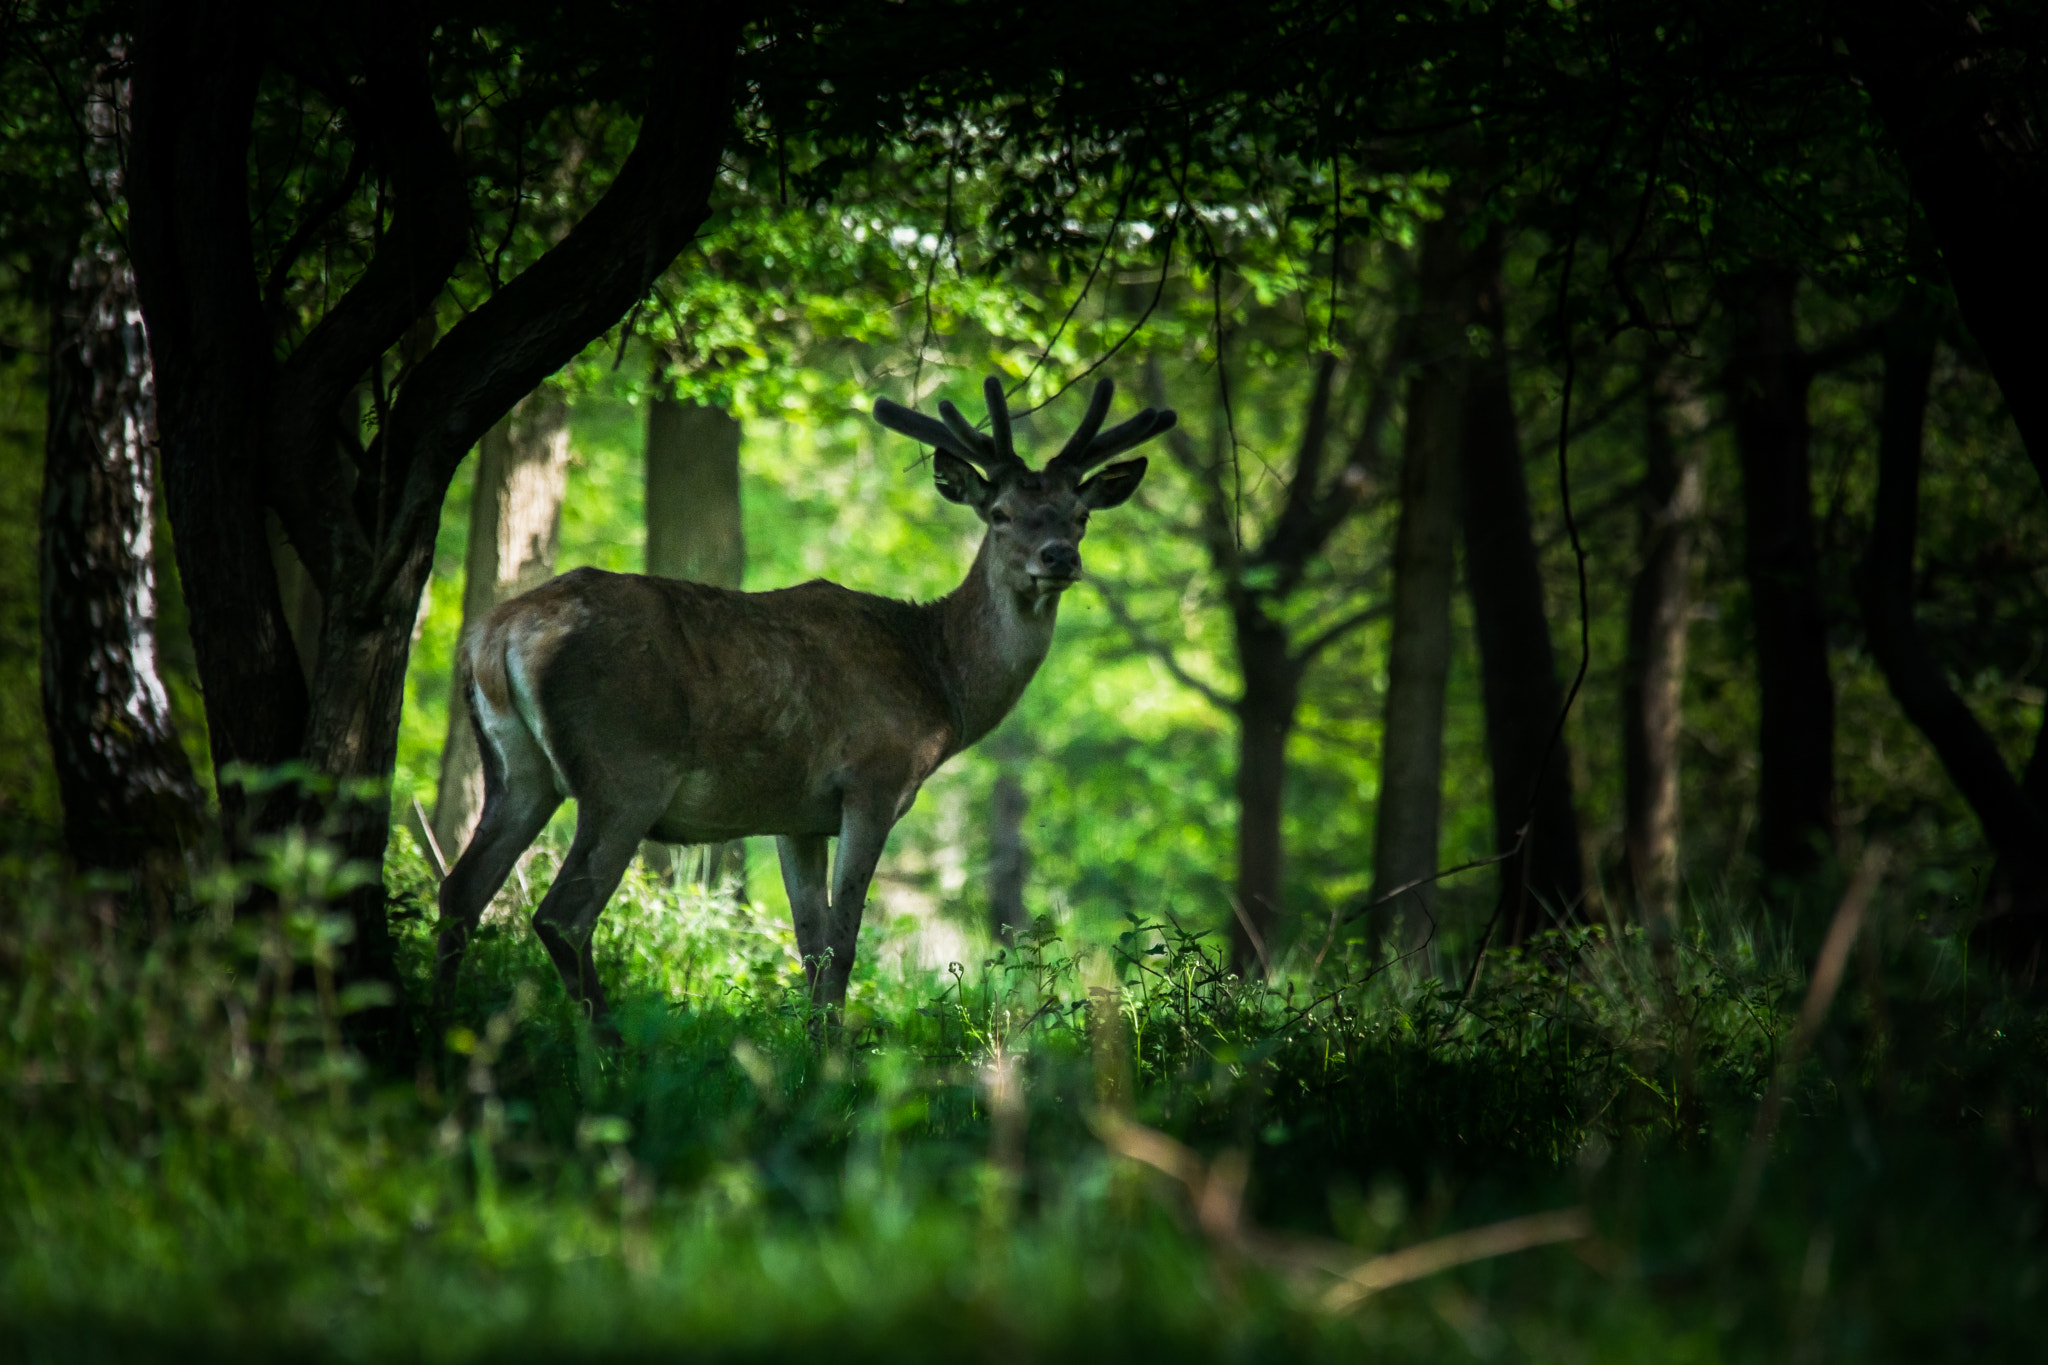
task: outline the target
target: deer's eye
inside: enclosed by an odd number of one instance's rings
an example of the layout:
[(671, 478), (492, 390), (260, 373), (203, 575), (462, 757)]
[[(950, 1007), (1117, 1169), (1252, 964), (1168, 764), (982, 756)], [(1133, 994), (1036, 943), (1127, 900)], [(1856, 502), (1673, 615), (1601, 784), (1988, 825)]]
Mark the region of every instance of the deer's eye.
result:
[(1010, 524), (1012, 516), (1006, 511), (998, 509), (991, 513), (991, 523), (998, 526)]
[(1077, 522), (1079, 526), (1084, 527), (1088, 524), (1090, 515), (1089, 510), (1083, 509), (1077, 513)]

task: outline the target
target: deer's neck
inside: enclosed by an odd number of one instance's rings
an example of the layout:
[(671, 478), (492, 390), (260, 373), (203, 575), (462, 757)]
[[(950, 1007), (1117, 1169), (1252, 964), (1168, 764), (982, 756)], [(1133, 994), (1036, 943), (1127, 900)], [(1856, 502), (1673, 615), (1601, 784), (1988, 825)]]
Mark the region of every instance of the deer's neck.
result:
[(944, 641), (946, 682), (953, 695), (964, 730), (956, 747), (967, 748), (997, 726), (1014, 705), (1048, 653), (1056, 622), (1059, 595), (1021, 595), (995, 580), (986, 539), (966, 578), (958, 588), (935, 604)]

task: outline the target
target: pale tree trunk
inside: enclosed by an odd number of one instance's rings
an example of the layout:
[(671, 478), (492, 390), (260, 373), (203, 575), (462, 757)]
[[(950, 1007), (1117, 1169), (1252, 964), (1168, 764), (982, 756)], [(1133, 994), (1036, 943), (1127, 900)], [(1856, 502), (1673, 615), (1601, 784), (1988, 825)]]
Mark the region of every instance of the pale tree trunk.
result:
[[(645, 470), (646, 572), (736, 590), (744, 584), (745, 549), (740, 496), (741, 423), (726, 410), (661, 396), (652, 403), (649, 412)], [(706, 846), (695, 875), (708, 888), (735, 881), (741, 899), (745, 897), (745, 842), (737, 840)], [(649, 842), (642, 850), (650, 867), (666, 872), (670, 861), (666, 847)]]
[[(476, 478), (471, 504), (462, 613), (463, 639), (499, 603), (539, 585), (553, 574), (570, 450), (567, 403), (558, 389), (544, 384), (487, 433), (478, 446)], [(449, 701), (448, 720), (433, 827), (438, 847), (451, 864), (473, 832), (484, 800), (482, 769), (459, 657)]]
[(202, 830), (204, 802), (175, 730), (156, 662), (156, 600), (152, 558), (156, 478), (153, 383), (132, 271), (110, 248), (84, 246), (54, 288), (51, 318), (48, 416), (40, 522), (41, 686), (44, 715), (62, 799), (66, 846), (80, 868), (130, 874), (157, 904), (181, 875), (181, 858)]
[[(1404, 428), (1400, 515), (1396, 536), (1388, 675), (1374, 859), (1374, 899), (1431, 876), (1436, 869), (1440, 824), (1443, 726), (1451, 643), (1451, 600), (1454, 580), (1458, 458), (1468, 370), (1465, 331), (1472, 312), (1466, 254), (1457, 240), (1461, 227), (1454, 212), (1424, 229), (1419, 262), (1420, 295)], [(1436, 885), (1423, 882), (1382, 909), (1398, 953), (1419, 952), (1434, 939)]]
[(989, 868), (990, 926), (997, 943), (1012, 943), (1031, 926), (1024, 896), (1031, 858), (1024, 828), (1030, 801), (1017, 773), (1027, 747), (1013, 734), (994, 737), (988, 750), (999, 766), (991, 791)]
[(1659, 360), (1647, 389), (1644, 438), (1645, 466), (1640, 507), (1639, 568), (1631, 590), (1628, 647), (1623, 689), (1626, 873), (1636, 910), (1657, 952), (1668, 951), (1677, 933), (1680, 844), (1680, 740), (1688, 628), (1692, 611), (1691, 579), (1695, 523), (1701, 508), (1701, 416), (1697, 397), (1685, 391)]
[(1516, 425), (1507, 355), (1499, 230), (1491, 233), (1472, 263), (1476, 320), (1493, 338), (1488, 354), (1471, 362), (1461, 447), (1465, 564), (1479, 653), (1495, 820), (1496, 851), (1505, 852), (1520, 840), (1521, 855), (1499, 865), (1499, 921), (1508, 943), (1520, 943), (1549, 924), (1583, 918), (1584, 876), (1569, 754), (1558, 728), (1565, 698), (1556, 667)]

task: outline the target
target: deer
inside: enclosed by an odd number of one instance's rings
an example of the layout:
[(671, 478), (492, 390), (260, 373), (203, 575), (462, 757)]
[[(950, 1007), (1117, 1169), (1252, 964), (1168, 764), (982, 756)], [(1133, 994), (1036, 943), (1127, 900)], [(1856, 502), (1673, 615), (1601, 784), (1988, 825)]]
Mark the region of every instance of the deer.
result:
[(890, 834), (935, 769), (992, 731), (1016, 704), (1049, 652), (1061, 597), (1082, 578), (1080, 546), (1091, 513), (1126, 503), (1147, 472), (1144, 457), (1097, 468), (1175, 426), (1174, 412), (1150, 407), (1105, 432), (1115, 384), (1102, 380), (1071, 439), (1037, 472), (1016, 451), (1003, 385), (993, 376), (984, 385), (989, 431), (983, 432), (944, 400), (937, 420), (883, 398), (871, 410), (879, 424), (931, 448), (933, 482), (942, 499), (971, 508), (987, 529), (958, 588), (926, 604), (859, 592), (822, 579), (774, 591), (744, 592), (654, 576), (575, 569), (497, 607), (463, 641), (461, 677), (483, 760), (486, 793), (478, 828), (439, 888), (436, 997), (445, 1004), (484, 909), (565, 799), (578, 803), (572, 843), (531, 922), (573, 1002), (608, 1042), (618, 1037), (592, 955), (594, 928), (643, 840), (696, 844), (773, 834), (812, 1006), (841, 1018), (871, 881)]

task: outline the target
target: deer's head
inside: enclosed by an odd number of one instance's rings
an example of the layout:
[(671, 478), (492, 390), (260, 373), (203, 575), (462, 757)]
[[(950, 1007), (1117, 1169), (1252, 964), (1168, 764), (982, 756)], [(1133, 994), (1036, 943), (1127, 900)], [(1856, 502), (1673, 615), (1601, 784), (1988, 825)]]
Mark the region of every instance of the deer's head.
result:
[(934, 448), (933, 477), (942, 497), (971, 507), (988, 526), (987, 550), (996, 580), (1020, 594), (1043, 598), (1056, 595), (1080, 580), (1082, 567), (1079, 549), (1091, 512), (1121, 505), (1135, 492), (1148, 467), (1143, 457), (1117, 464), (1089, 477), (1097, 467), (1174, 426), (1176, 413), (1148, 408), (1108, 431), (1101, 431), (1115, 388), (1107, 378), (1098, 386), (1079, 428), (1057, 455), (1035, 472), (1014, 451), (1011, 422), (1000, 379), (991, 376), (984, 385), (991, 430), (981, 433), (950, 402), (940, 401), (938, 421), (886, 399), (876, 400), (873, 413), (880, 423)]

